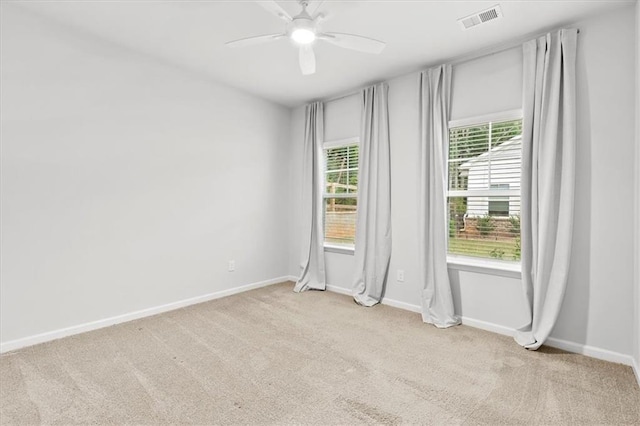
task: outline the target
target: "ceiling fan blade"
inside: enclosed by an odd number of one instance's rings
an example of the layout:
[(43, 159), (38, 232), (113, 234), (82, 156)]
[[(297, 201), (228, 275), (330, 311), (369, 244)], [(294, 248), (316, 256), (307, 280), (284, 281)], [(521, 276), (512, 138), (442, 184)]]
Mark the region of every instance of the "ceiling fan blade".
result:
[(303, 75), (307, 75), (314, 74), (316, 69), (316, 64), (315, 55), (313, 49), (311, 45), (304, 45), (300, 46), (299, 53), (299, 61), (301, 70)]
[(386, 45), (384, 42), (366, 37), (352, 34), (330, 32), (326, 33), (318, 34), (318, 38), (341, 47), (368, 53), (378, 54), (382, 52)]
[(285, 34), (270, 34), (268, 35), (255, 36), (236, 40), (227, 42), (224, 44), (230, 47), (242, 47), (252, 45), (259, 44), (271, 41), (274, 41), (286, 36)]
[(288, 22), (292, 22), (292, 18), (289, 13), (284, 10), (276, 1), (257, 1), (258, 4), (266, 10), (278, 17)]

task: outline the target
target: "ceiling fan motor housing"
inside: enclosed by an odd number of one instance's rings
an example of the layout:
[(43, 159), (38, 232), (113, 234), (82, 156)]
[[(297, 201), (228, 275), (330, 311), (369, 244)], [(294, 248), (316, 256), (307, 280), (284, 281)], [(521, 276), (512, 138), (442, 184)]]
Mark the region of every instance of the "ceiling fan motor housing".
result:
[(286, 32), (288, 37), (300, 44), (308, 44), (314, 41), (317, 30), (315, 21), (304, 11), (302, 13), (295, 17), (293, 19), (287, 26)]

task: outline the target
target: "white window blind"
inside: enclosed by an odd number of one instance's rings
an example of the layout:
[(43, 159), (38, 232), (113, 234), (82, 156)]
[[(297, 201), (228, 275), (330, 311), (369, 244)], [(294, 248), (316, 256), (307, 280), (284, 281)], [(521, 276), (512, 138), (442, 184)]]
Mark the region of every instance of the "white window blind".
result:
[(357, 141), (351, 140), (339, 144), (333, 143), (325, 143), (325, 180), (324, 203), (324, 217), (325, 243), (353, 247), (355, 240), (355, 229), (357, 210), (358, 166), (359, 145)]
[(449, 137), (448, 170), (448, 198), (449, 226), (448, 251), (450, 255), (481, 257), (512, 261), (520, 261), (520, 187), (521, 165), (521, 142), (522, 120), (519, 118), (499, 121), (481, 121), (454, 127), (450, 126)]

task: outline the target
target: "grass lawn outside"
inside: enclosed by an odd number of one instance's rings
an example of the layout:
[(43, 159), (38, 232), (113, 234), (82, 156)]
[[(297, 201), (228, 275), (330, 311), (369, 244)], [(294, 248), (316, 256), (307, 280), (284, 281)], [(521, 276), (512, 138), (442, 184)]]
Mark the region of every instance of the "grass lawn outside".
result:
[(516, 240), (508, 241), (500, 241), (485, 239), (469, 239), (453, 238), (449, 237), (449, 253), (452, 254), (478, 257), (493, 258), (504, 260), (510, 260), (514, 261), (520, 259), (520, 255), (517, 251)]

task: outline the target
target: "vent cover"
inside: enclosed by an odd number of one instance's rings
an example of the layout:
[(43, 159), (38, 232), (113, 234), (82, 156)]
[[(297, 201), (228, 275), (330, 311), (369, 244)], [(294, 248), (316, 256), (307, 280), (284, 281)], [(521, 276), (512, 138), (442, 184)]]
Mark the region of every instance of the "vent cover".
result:
[(470, 28), (486, 22), (503, 17), (501, 9), (499, 5), (496, 5), (490, 8), (468, 16), (458, 20), (463, 30), (466, 30)]

